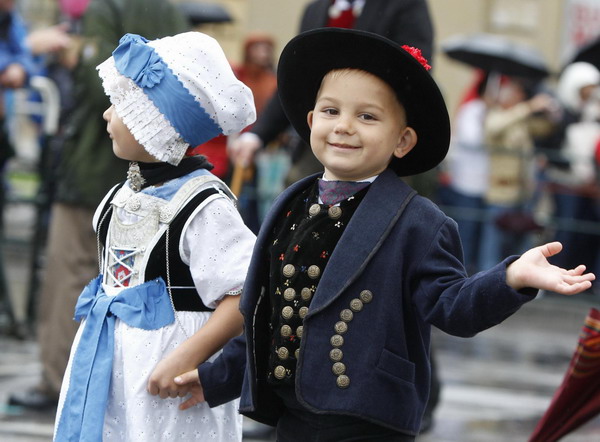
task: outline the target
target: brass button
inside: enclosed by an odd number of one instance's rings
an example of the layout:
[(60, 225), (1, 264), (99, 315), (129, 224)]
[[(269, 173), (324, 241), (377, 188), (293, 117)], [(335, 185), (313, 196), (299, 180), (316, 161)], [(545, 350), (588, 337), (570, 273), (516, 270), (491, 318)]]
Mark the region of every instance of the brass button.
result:
[(369, 290), (364, 290), (359, 294), (360, 298), (363, 303), (369, 303), (372, 301), (373, 297), (373, 295), (371, 291)]
[(283, 274), (286, 278), (290, 278), (294, 275), (296, 270), (293, 264), (288, 264), (283, 267)]
[(291, 327), (288, 325), (283, 325), (281, 328), (280, 333), (282, 337), (288, 337), (291, 335), (292, 331)]
[(340, 319), (345, 322), (348, 322), (352, 321), (353, 317), (353, 312), (349, 309), (344, 309), (340, 314)]
[(321, 208), (319, 204), (314, 204), (310, 206), (309, 211), (309, 215), (311, 216), (315, 216), (319, 214), (321, 210)]
[(282, 317), (286, 319), (290, 319), (293, 315), (293, 308), (290, 306), (285, 306), (282, 310), (281, 315), (282, 313)]
[(295, 298), (296, 294), (296, 293), (295, 289), (290, 287), (285, 290), (283, 296), (286, 301), (291, 301)]
[(303, 332), (303, 326), (299, 326), (296, 331), (296, 333), (297, 337), (302, 338)]
[(296, 349), (294, 354), (296, 359), (300, 359), (299, 358), (300, 349), (298, 349), (300, 348)]
[(350, 380), (348, 376), (346, 375), (341, 375), (337, 377), (336, 383), (339, 388), (347, 388), (350, 384)]
[(285, 347), (281, 347), (277, 350), (277, 354), (280, 360), (286, 360), (289, 356), (289, 350)]
[(343, 353), (341, 349), (337, 348), (335, 348), (331, 350), (329, 355), (331, 360), (335, 362), (341, 361), (343, 357)]
[(344, 341), (343, 337), (340, 335), (336, 334), (330, 338), (330, 342), (333, 347), (339, 347), (343, 345)]
[(312, 279), (317, 279), (320, 275), (321, 271), (319, 267), (316, 265), (311, 265), (308, 269), (308, 276)]
[(304, 306), (299, 309), (299, 315), (301, 319), (304, 319), (308, 312), (308, 307)]
[(332, 372), (337, 376), (342, 375), (344, 374), (346, 370), (346, 365), (341, 362), (335, 362), (332, 367)]
[(306, 301), (310, 300), (312, 296), (312, 292), (311, 289), (304, 287), (301, 291), (301, 296), (304, 301)]
[(333, 206), (328, 209), (328, 215), (331, 219), (336, 220), (340, 218), (342, 214), (342, 209), (338, 206)]
[(350, 307), (352, 311), (357, 312), (361, 311), (363, 307), (363, 303), (360, 299), (356, 298), (354, 299), (352, 299), (350, 303)]
[(338, 321), (335, 325), (334, 328), (335, 332), (339, 334), (343, 334), (348, 330), (348, 326), (346, 322), (342, 321)]
[(282, 379), (285, 377), (286, 371), (284, 367), (280, 365), (276, 367), (274, 371), (274, 375), (276, 378), (281, 380)]

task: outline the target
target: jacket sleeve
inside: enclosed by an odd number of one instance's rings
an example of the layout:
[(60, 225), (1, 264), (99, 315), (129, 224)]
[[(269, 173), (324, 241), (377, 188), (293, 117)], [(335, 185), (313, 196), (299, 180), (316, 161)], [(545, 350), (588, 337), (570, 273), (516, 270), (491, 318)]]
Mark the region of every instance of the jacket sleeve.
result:
[(423, 253), (417, 266), (416, 277), (412, 279), (413, 289), (413, 302), (427, 322), (452, 335), (464, 337), (470, 337), (501, 322), (517, 311), (522, 305), (535, 297), (537, 290), (531, 289), (516, 291), (506, 284), (506, 267), (518, 257), (513, 256), (506, 259), (487, 271), (480, 272), (470, 277), (467, 276), (462, 263), (462, 250), (455, 221), (447, 218)]
[(212, 362), (205, 362), (198, 367), (200, 381), (203, 388), (205, 398), (210, 407), (215, 407), (240, 397), (246, 365), (246, 346), (245, 335), (243, 334), (231, 340), (224, 348), (222, 352), (217, 359)]

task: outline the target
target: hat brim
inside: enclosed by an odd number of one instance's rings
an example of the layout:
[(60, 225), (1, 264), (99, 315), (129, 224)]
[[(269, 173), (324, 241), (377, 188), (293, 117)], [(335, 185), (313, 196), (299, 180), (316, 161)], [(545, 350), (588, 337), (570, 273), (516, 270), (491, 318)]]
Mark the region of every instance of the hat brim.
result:
[(277, 69), (278, 91), (282, 106), (291, 124), (303, 140), (310, 144), (310, 129), (307, 122), (307, 115), (314, 107), (317, 93), (323, 78), (331, 70), (348, 68), (364, 70), (377, 76), (389, 84), (396, 93), (407, 114), (408, 125), (416, 131), (418, 140), (414, 148), (403, 159), (393, 158), (390, 167), (400, 176), (414, 175), (431, 169), (438, 165), (447, 154), (450, 138), (450, 122), (444, 99), (437, 85), (429, 73), (414, 57), (395, 42), (369, 32), (337, 28), (321, 28), (302, 33), (292, 39), (282, 51)]

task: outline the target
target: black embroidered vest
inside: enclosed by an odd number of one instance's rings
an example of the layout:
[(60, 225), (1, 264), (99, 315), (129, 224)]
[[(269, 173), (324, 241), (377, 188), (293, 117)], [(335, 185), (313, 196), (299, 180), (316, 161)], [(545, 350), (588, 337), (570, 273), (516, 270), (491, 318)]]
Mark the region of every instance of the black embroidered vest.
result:
[(368, 190), (367, 187), (336, 206), (318, 205), (318, 187), (316, 183), (292, 200), (287, 209), (283, 212), (272, 233), (270, 250), (269, 295), (271, 306), (271, 347), (268, 366), (267, 381), (274, 386), (293, 386), (303, 329), (303, 319), (309, 311), (311, 301), (324, 270), (333, 251), (360, 202)]

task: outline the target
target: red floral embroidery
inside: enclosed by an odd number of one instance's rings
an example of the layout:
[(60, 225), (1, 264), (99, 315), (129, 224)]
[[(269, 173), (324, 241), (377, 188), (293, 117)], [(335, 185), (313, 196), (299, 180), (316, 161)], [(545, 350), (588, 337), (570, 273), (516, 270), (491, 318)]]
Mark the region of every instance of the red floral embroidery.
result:
[(295, 252), (299, 252), (298, 251), (300, 247), (299, 244), (296, 244), (293, 249)]
[(285, 257), (286, 256), (282, 253), (279, 258), (280, 261), (283, 261)]
[(411, 54), (426, 70), (430, 70), (432, 68), (431, 67), (428, 63), (427, 59), (423, 56), (421, 50), (417, 48), (411, 46), (405, 45), (403, 45), (402, 48)]
[(328, 254), (328, 252), (326, 251), (322, 251), (320, 257), (323, 259), (327, 258)]
[(289, 217), (292, 213), (291, 209), (290, 211), (287, 212), (286, 217)]

